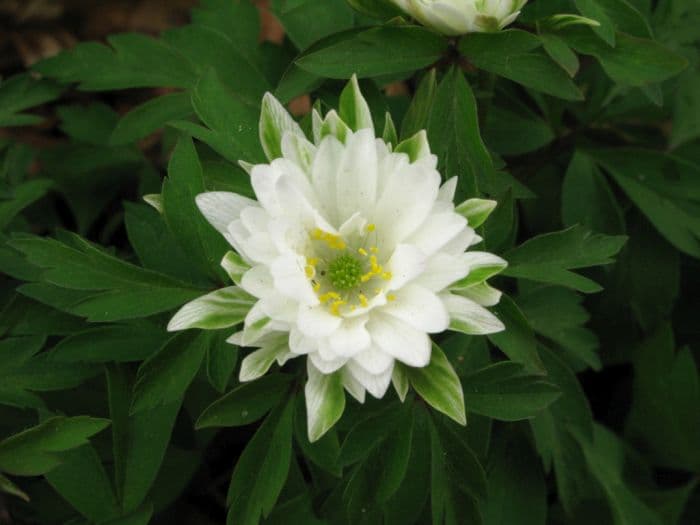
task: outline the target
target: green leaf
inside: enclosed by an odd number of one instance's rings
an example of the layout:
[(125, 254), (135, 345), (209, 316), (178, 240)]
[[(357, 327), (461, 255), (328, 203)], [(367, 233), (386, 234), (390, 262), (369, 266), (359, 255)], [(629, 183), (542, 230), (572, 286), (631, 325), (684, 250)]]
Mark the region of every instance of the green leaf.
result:
[(274, 407), (278, 405), (284, 394), (288, 392), (291, 380), (291, 376), (280, 374), (273, 374), (261, 378), (253, 382), (242, 384), (207, 407), (197, 420), (195, 428), (199, 429), (211, 427), (230, 427), (247, 425), (261, 418)]
[(4, 229), (21, 211), (43, 197), (52, 188), (53, 184), (49, 179), (34, 179), (29, 181), (22, 183), (12, 188), (7, 200), (0, 201), (0, 229)]
[(622, 212), (609, 185), (589, 156), (580, 152), (575, 152), (564, 178), (562, 189), (562, 218), (564, 225), (568, 227), (579, 224), (597, 232), (609, 234), (618, 234), (624, 232), (624, 221)]
[(216, 335), (213, 342), (207, 347), (206, 362), (206, 371), (209, 382), (219, 393), (225, 392), (232, 378), (233, 372), (238, 362), (239, 348), (227, 342), (228, 333), (224, 331), (220, 331)]
[(586, 501), (586, 496), (590, 491), (587, 469), (583, 453), (574, 434), (590, 438), (593, 434), (593, 418), (588, 401), (575, 375), (559, 357), (545, 348), (540, 348), (540, 353), (547, 372), (547, 379), (558, 387), (562, 394), (557, 400), (533, 419), (531, 423), (538, 451), (547, 471), (553, 465), (556, 476), (557, 493), (566, 512), (571, 514), (579, 503)]
[(1, 474), (0, 475), (0, 492), (14, 496), (18, 497), (28, 503), (30, 500), (29, 496), (24, 492), (8, 478)]
[(62, 457), (61, 453), (84, 445), (88, 438), (100, 432), (111, 423), (107, 420), (85, 416), (69, 417), (57, 416), (48, 419), (42, 423), (7, 438), (0, 442), (0, 471), (15, 475), (26, 476), (34, 476), (44, 474), (50, 471), (61, 463)]
[(593, 281), (569, 270), (609, 264), (613, 262), (612, 257), (618, 253), (626, 241), (626, 237), (594, 234), (582, 227), (575, 226), (565, 230), (541, 235), (530, 239), (518, 247), (506, 253), (504, 257), (510, 264), (504, 271), (504, 275), (541, 282), (561, 285), (587, 293), (600, 291), (601, 287)]
[(235, 467), (229, 488), (227, 502), (230, 506), (227, 521), (231, 525), (253, 525), (258, 524), (261, 516), (265, 517), (269, 515), (277, 500), (288, 476), (290, 466), (293, 425), (292, 417), (294, 403), (293, 397), (270, 414), (247, 445)]
[(591, 317), (582, 305), (583, 297), (574, 291), (555, 286), (544, 286), (531, 289), (518, 297), (518, 302), (533, 329), (539, 334), (559, 345), (576, 360), (582, 362), (596, 370), (600, 370), (603, 366), (597, 352), (598, 346), (598, 337), (590, 330), (584, 327)]
[(345, 408), (345, 394), (340, 373), (328, 374), (323, 374), (309, 363), (308, 369), (308, 378), (304, 389), (306, 402), (308, 440), (313, 443), (324, 435), (341, 417)]
[[(142, 317), (169, 310), (201, 294), (201, 290), (162, 274), (144, 269), (116, 258), (76, 235), (66, 233), (64, 243), (54, 239), (18, 234), (9, 244), (26, 255), (28, 261), (44, 270), (41, 276), (42, 282), (70, 292), (74, 299), (65, 306), (73, 313), (87, 318), (92, 321), (111, 321)], [(41, 290), (30, 284), (19, 289), (31, 294), (31, 290), (47, 292), (48, 288)]]
[(572, 48), (581, 54), (592, 55), (598, 60), (605, 71), (614, 82), (623, 86), (641, 86), (661, 82), (678, 74), (687, 67), (687, 61), (681, 56), (653, 40), (637, 37), (622, 33), (617, 33), (616, 46), (612, 48), (602, 41), (588, 28), (574, 28), (561, 35)]
[(412, 26), (382, 26), (374, 28), (356, 31), (349, 31), (343, 34), (342, 38), (335, 38), (326, 46), (315, 46), (313, 51), (304, 53), (295, 61), (298, 66), (317, 75), (332, 78), (349, 79), (354, 73), (360, 78), (406, 72), (426, 67), (440, 58), (447, 46), (446, 41), (438, 35), (420, 27)]
[(401, 131), (401, 138), (404, 139), (414, 135), (423, 129), (427, 129), (430, 116), (437, 88), (436, 73), (436, 69), (430, 69), (422, 78), (420, 82), (402, 122)]
[(107, 367), (107, 377), (109, 408), (112, 421), (112, 435), (115, 483), (117, 495), (125, 512), (130, 512), (138, 508), (143, 502), (154, 481), (163, 461), (177, 415), (181, 404), (180, 400), (150, 410), (146, 410), (130, 416), (129, 409), (132, 402), (131, 382), (124, 368), (112, 365)]
[(410, 383), (419, 395), (431, 406), (449, 417), (461, 425), (466, 425), (466, 417), (463, 392), (459, 378), (444, 353), (437, 345), (433, 344), (430, 364), (423, 368), (406, 368)]
[(547, 489), (539, 459), (529, 444), (525, 433), (509, 427), (496, 434), (490, 448), (487, 467), (488, 485), (488, 497), (484, 511), (484, 525), (545, 525), (547, 516)]
[(431, 111), (427, 130), (430, 144), (439, 161), (439, 168), (444, 178), (458, 177), (458, 187), (457, 198), (475, 197), (477, 193), (477, 181), (487, 184), (494, 177), (494, 168), (489, 154), (480, 136), (476, 103), (473, 92), (460, 70), (452, 68), (445, 76), (437, 89)]
[(484, 128), (484, 138), (490, 148), (502, 155), (519, 155), (540, 149), (554, 141), (555, 136), (549, 124), (537, 114), (526, 108), (518, 108), (518, 112), (503, 108), (493, 104), (488, 111)]
[(203, 360), (208, 346), (213, 338), (212, 334), (204, 332), (185, 332), (172, 338), (156, 353), (141, 364), (138, 372), (131, 409), (133, 414), (182, 399), (187, 388), (196, 375)]
[(694, 180), (700, 172), (697, 167), (676, 163), (674, 158), (646, 150), (597, 150), (591, 154), (612, 176), (615, 181), (661, 234), (672, 244), (681, 251), (695, 257), (700, 257), (700, 221), (697, 216), (696, 208), (700, 199)]
[(674, 469), (700, 471), (700, 453), (696, 445), (700, 437), (700, 420), (697, 416), (697, 408), (700, 402), (700, 382), (697, 365), (688, 347), (675, 352), (673, 334), (669, 325), (662, 325), (638, 347), (634, 355), (635, 372), (634, 376), (632, 406), (626, 425), (626, 434), (635, 442), (641, 445), (654, 464)]
[(82, 331), (65, 338), (52, 348), (50, 352), (50, 359), (55, 362), (71, 363), (80, 362), (95, 363), (133, 361), (141, 361), (151, 356), (166, 342), (167, 335), (161, 328), (150, 324), (141, 323), (137, 324), (109, 325)]
[(542, 33), (538, 35), (547, 54), (558, 64), (572, 77), (576, 75), (580, 66), (580, 62), (578, 57), (571, 48), (567, 45), (565, 41), (555, 34)]
[(106, 37), (111, 47), (98, 43), (92, 42), (81, 43), (69, 50), (42, 61), (33, 67), (36, 71), (50, 78), (54, 78), (64, 83), (77, 82), (82, 90), (95, 91), (147, 87), (163, 87), (186, 88), (193, 85), (197, 75), (194, 66), (179, 53), (162, 41), (142, 34), (126, 33)]
[(228, 249), (228, 244), (214, 228), (202, 215), (195, 202), (195, 197), (205, 191), (201, 165), (192, 141), (188, 138), (181, 138), (177, 145), (168, 166), (168, 178), (164, 181), (162, 190), (163, 204), (163, 214), (170, 229), (187, 254), (199, 263), (202, 272), (215, 278), (223, 273), (220, 267), (221, 259)]
[(506, 361), (491, 365), (474, 372), (462, 379), (462, 384), (464, 389), (465, 403), (468, 411), (504, 421), (514, 421), (531, 418), (555, 401), (560, 394), (557, 386), (542, 380), (541, 376), (526, 375), (522, 366), (511, 362)]
[(478, 68), (491, 72), (532, 89), (567, 100), (575, 101), (583, 99), (583, 95), (564, 70), (545, 53), (538, 49), (540, 43), (536, 36), (519, 30), (511, 29), (493, 33), (472, 33), (459, 41), (459, 51)]
[(70, 505), (91, 522), (103, 522), (121, 514), (111, 483), (97, 453), (91, 445), (84, 445), (78, 448), (63, 454), (62, 464), (46, 474), (47, 481)]
[(5, 79), (0, 85), (0, 127), (35, 125), (44, 120), (38, 116), (18, 113), (24, 110), (57, 99), (65, 88), (49, 80), (36, 80), (29, 74), (22, 74)]
[(136, 107), (121, 117), (110, 136), (109, 143), (113, 145), (123, 145), (132, 143), (151, 134), (171, 121), (185, 118), (193, 113), (190, 94), (184, 92), (177, 92), (154, 98)]
[(413, 442), (413, 436), (415, 424), (413, 410), (403, 410), (403, 415), (390, 432), (382, 451), (383, 464), (376, 491), (378, 501), (385, 502), (399, 491), (409, 471), (409, 464)]
[(74, 140), (78, 142), (97, 145), (106, 145), (119, 116), (112, 108), (102, 103), (93, 103), (85, 106), (81, 105), (61, 106), (57, 108), (57, 113), (61, 120), (61, 130)]
[(197, 83), (192, 93), (192, 104), (198, 116), (209, 129), (198, 128), (190, 123), (182, 128), (192, 132), (193, 136), (205, 142), (230, 162), (236, 163), (240, 160), (245, 160), (249, 162), (263, 162), (264, 156), (260, 143), (258, 131), (259, 114), (257, 108), (249, 105), (227, 89), (220, 79), (215, 70), (209, 69)]
[[(273, 0), (271, 3), (272, 11), (284, 27), (285, 31), (297, 48), (302, 49), (306, 48), (313, 43), (333, 33), (349, 29), (353, 26), (353, 12), (344, 0), (325, 0), (322, 4), (314, 0)], [(314, 21), (310, 25), (309, 21)]]
[(592, 440), (582, 439), (580, 440), (588, 466), (592, 474), (602, 487), (609, 501), (616, 525), (662, 525), (661, 518), (639, 498), (623, 480), (623, 470), (625, 459), (625, 444), (610, 431), (599, 425), (594, 426), (594, 435)]
[(431, 445), (431, 506), (433, 523), (443, 523), (454, 525), (465, 523), (481, 523), (480, 503), (486, 501), (487, 491), (486, 475), (476, 455), (469, 447), (463, 436), (446, 425), (430, 425)]
[(537, 350), (537, 343), (531, 327), (516, 303), (509, 297), (504, 295), (493, 309), (496, 314), (506, 327), (504, 331), (489, 335), (489, 340), (513, 361), (522, 364), (529, 373), (540, 373), (544, 372), (542, 363)]
[(395, 6), (390, 0), (347, 0), (348, 3), (356, 10), (363, 15), (384, 20), (402, 15), (402, 11)]

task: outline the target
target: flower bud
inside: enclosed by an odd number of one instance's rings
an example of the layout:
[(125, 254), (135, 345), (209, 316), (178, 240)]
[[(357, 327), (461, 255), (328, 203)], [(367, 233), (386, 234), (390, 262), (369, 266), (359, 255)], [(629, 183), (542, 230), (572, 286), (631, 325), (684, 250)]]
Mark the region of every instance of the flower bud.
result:
[(424, 25), (448, 36), (455, 36), (473, 32), (488, 32), (497, 31), (512, 23), (516, 19), (527, 0), (390, 0), (408, 14)]

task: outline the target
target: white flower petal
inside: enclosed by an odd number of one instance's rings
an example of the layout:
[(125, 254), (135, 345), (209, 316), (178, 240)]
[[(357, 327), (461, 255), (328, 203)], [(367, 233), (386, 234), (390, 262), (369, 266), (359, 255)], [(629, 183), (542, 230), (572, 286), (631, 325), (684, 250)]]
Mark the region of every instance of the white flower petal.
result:
[(392, 277), (388, 285), (388, 290), (395, 290), (400, 288), (418, 276), (425, 270), (427, 258), (423, 252), (416, 247), (411, 245), (402, 244), (397, 246), (385, 268), (392, 273)]
[(451, 294), (444, 294), (442, 298), (450, 314), (451, 320), (450, 328), (470, 335), (484, 335), (502, 331), (506, 328), (499, 319), (485, 308), (479, 305), (475, 302), (459, 295)]
[(366, 328), (367, 320), (366, 316), (350, 318), (344, 319), (334, 333), (328, 337), (328, 345), (334, 353), (340, 356), (351, 357), (368, 348), (371, 344), (371, 338), (369, 333)]
[(409, 284), (396, 292), (396, 299), (383, 306), (381, 310), (381, 314), (388, 314), (419, 330), (429, 333), (440, 333), (447, 329), (450, 320), (447, 310), (442, 301), (435, 293), (415, 284)]
[(313, 291), (312, 286), (307, 278), (304, 270), (306, 263), (306, 257), (289, 253), (276, 258), (269, 267), (273, 278), (275, 287), (278, 291), (291, 299), (297, 300), (300, 304), (307, 305), (315, 305), (319, 303), (318, 299)]
[(317, 338), (327, 337), (334, 333), (339, 327), (343, 318), (331, 314), (325, 306), (319, 305), (317, 306), (306, 306), (300, 308), (297, 323), (299, 330), (308, 337)]
[(230, 192), (207, 192), (197, 195), (195, 198), (197, 206), (210, 224), (216, 229), (223, 234), (228, 234), (228, 227), (233, 221), (237, 220), (244, 209), (250, 207), (258, 208), (259, 206), (257, 202), (246, 197)]
[(373, 130), (364, 129), (348, 136), (341, 165), (336, 167), (334, 171), (336, 179), (336, 201), (338, 209), (338, 218), (342, 223), (358, 211), (366, 217), (374, 208), (376, 199), (377, 175), (377, 152)]
[(369, 321), (368, 326), (373, 342), (383, 351), (409, 366), (418, 367), (426, 366), (430, 360), (431, 342), (427, 334), (392, 316), (376, 313)]
[(307, 354), (308, 358), (319, 371), (324, 374), (331, 374), (337, 371), (346, 364), (348, 358), (341, 358), (341, 357), (326, 359), (317, 352)]
[(416, 246), (422, 250), (427, 255), (431, 255), (435, 253), (453, 239), (465, 229), (467, 225), (467, 220), (463, 217), (451, 211), (431, 214), (421, 226), (407, 240), (407, 242)]
[(375, 346), (371, 346), (353, 357), (352, 361), (361, 367), (369, 373), (375, 375), (381, 374), (392, 367), (394, 363), (393, 357)]
[(439, 252), (428, 259), (424, 272), (413, 282), (435, 292), (439, 292), (467, 275), (469, 271), (469, 263), (461, 256), (457, 256)]
[(368, 372), (358, 364), (351, 360), (346, 365), (348, 371), (353, 377), (359, 383), (374, 397), (378, 399), (382, 398), (385, 394), (391, 382), (393, 367), (391, 367), (381, 374), (376, 375)]

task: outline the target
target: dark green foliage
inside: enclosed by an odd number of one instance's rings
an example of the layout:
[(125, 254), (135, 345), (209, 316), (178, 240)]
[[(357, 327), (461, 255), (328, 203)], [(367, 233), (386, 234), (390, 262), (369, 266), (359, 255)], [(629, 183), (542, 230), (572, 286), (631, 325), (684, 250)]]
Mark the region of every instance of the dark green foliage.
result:
[[(173, 523), (196, 507), (197, 523), (339, 525), (692, 525), (700, 521), (700, 333), (697, 327), (700, 281), (700, 6), (691, 0), (530, 0), (513, 28), (448, 39), (412, 21), (387, 0), (271, 0), (270, 11), (286, 32), (283, 44), (259, 43), (260, 13), (249, 0), (202, 0), (187, 25), (156, 37), (139, 34), (111, 35), (105, 43), (85, 42), (0, 83), (0, 147), (0, 521), (9, 514), (12, 523), (126, 525)], [(305, 367), (299, 358), (248, 384), (237, 380), (241, 361), (250, 351), (225, 342), (236, 328), (171, 334), (165, 328), (177, 307), (231, 282), (219, 264), (230, 246), (200, 214), (193, 198), (203, 191), (233, 191), (253, 198), (249, 176), (236, 162), (264, 163), (258, 128), (262, 95), (270, 90), (284, 103), (307, 93), (322, 112), (352, 103), (340, 90), (354, 73), (360, 78), (378, 130), (394, 147), (425, 129), (443, 178), (458, 177), (457, 202), (473, 197), (497, 199), (498, 206), (478, 230), (485, 242), (473, 249), (499, 253), (510, 265), (493, 283), (505, 294), (493, 310), (508, 330), (485, 337), (455, 333), (435, 335), (434, 359), (426, 369), (402, 369), (413, 388), (402, 402), (393, 395), (359, 404), (349, 397), (343, 418), (317, 442), (309, 442), (304, 396)], [(26, 143), (17, 128), (42, 125), (55, 139), (48, 148)], [(114, 103), (125, 89), (145, 95), (127, 112)], [(304, 130), (312, 130), (310, 116), (298, 118)], [(436, 375), (452, 388), (434, 389)], [(143, 149), (148, 136), (158, 148)]]

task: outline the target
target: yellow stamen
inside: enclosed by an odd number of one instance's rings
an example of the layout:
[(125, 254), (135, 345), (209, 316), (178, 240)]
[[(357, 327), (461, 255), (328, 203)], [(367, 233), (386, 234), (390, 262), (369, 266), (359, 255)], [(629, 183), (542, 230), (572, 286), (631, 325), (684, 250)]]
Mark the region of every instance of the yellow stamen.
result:
[(316, 282), (315, 284), (314, 282), (313, 288), (314, 292), (318, 293), (319, 292), (321, 288), (321, 284), (320, 282)]
[(345, 305), (347, 301), (339, 300), (335, 300), (331, 305), (331, 313), (334, 315), (339, 316), (340, 314), (339, 310), (341, 306)]
[(360, 293), (359, 292), (358, 296), (360, 303), (362, 307), (367, 307), (368, 305), (368, 301), (367, 297), (364, 294)]
[(361, 255), (366, 257), (368, 254), (367, 250), (366, 250), (363, 248), (359, 248), (358, 251)]
[(390, 303), (391, 302), (396, 300), (396, 295), (391, 293), (387, 295), (387, 299)]
[(340, 296), (338, 293), (334, 292), (328, 292), (319, 296), (319, 300), (320, 300), (322, 304), (332, 299), (339, 300), (340, 300)]
[(309, 278), (310, 279), (314, 277), (315, 273), (315, 269), (314, 266), (310, 265), (307, 265), (305, 268), (305, 273), (308, 279)]
[(370, 247), (370, 252), (372, 252), (374, 254), (378, 253), (378, 247), (374, 246)]
[(377, 226), (373, 223), (369, 223), (368, 225), (367, 223), (366, 229), (368, 232), (372, 232), (375, 231), (376, 227)]
[(388, 281), (392, 279), (392, 272), (383, 272), (381, 276), (384, 280)]
[(318, 258), (314, 257), (307, 259), (307, 263), (312, 266), (316, 266), (318, 264), (319, 260)]

